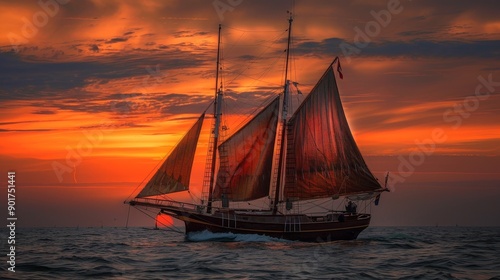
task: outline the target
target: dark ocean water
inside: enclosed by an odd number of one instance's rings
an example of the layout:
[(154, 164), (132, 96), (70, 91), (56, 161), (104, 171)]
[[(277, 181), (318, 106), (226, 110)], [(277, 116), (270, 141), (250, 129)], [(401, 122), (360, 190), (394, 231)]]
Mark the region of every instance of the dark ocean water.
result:
[(16, 229), (16, 273), (7, 271), (7, 231), (1, 230), (2, 256), (1, 279), (235, 279), (471, 279), (500, 279), (500, 228), (434, 227), (372, 227), (364, 231), (355, 241), (338, 241), (325, 244), (316, 244), (279, 240), (261, 236), (198, 234), (187, 241), (182, 234), (170, 231), (139, 228), (32, 228)]

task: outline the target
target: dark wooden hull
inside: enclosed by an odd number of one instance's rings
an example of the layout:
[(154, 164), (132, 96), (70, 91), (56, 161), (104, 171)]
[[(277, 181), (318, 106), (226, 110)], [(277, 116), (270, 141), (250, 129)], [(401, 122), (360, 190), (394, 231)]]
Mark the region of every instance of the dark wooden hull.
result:
[(310, 242), (326, 242), (338, 240), (351, 240), (356, 239), (360, 232), (369, 226), (371, 216), (367, 214), (341, 214), (320, 216), (314, 217), (303, 215), (274, 215), (262, 213), (255, 214), (251, 213), (238, 213), (234, 211), (221, 212), (217, 212), (213, 214), (208, 214), (169, 208), (163, 208), (162, 211), (169, 214), (180, 220), (184, 221), (186, 230), (186, 234), (193, 232), (200, 232), (206, 230), (216, 233), (258, 234), (283, 239)]

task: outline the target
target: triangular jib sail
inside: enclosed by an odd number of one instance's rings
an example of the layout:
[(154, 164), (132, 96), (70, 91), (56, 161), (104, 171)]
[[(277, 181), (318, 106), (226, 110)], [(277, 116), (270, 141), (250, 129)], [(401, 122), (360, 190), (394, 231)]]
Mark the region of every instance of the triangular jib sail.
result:
[(189, 186), (191, 171), (193, 164), (196, 149), (205, 114), (202, 114), (198, 120), (172, 151), (154, 175), (139, 194), (136, 197), (143, 197), (159, 195), (188, 190)]
[(275, 100), (257, 115), (241, 129), (219, 146), (220, 166), (217, 178), (214, 194), (214, 199), (220, 199), (223, 194), (229, 199), (233, 201), (246, 201), (261, 198), (269, 195), (269, 189), (271, 181), (272, 163), (278, 118), (279, 104), (279, 98), (275, 98)]
[(342, 106), (333, 69), (331, 65), (287, 124), (287, 140), (286, 175), (284, 193), (285, 198), (298, 199), (306, 199), (319, 198), (377, 190), (381, 188), (379, 184), (366, 165), (350, 131)]

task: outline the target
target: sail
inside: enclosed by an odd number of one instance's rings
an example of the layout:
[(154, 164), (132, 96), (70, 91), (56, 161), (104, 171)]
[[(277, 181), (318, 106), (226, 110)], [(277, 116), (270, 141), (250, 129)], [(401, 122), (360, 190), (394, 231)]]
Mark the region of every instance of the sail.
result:
[(221, 199), (223, 194), (232, 201), (246, 201), (268, 196), (270, 187), (273, 155), (278, 117), (279, 103), (279, 98), (277, 98), (265, 108), (242, 128), (219, 146), (220, 165), (214, 192), (214, 199)]
[(366, 165), (350, 131), (342, 106), (333, 70), (331, 65), (323, 76), (287, 124), (287, 146), (284, 197), (292, 199), (305, 199), (320, 198), (362, 192), (368, 192), (381, 188), (379, 184)]
[(198, 141), (204, 118), (204, 114), (202, 114), (196, 123), (195, 123), (172, 151), (151, 179), (137, 196), (138, 197), (143, 197), (159, 195), (188, 190), (192, 166)]

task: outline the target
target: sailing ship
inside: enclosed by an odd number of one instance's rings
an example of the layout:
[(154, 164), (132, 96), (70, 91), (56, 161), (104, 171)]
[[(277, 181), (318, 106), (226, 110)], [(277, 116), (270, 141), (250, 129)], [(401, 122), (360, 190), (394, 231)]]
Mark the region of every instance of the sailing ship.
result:
[[(189, 192), (192, 167), (204, 120), (208, 114), (204, 111), (194, 124), (167, 157), (149, 181), (129, 204), (136, 207), (157, 208), (160, 213), (169, 215), (184, 222), (186, 234), (207, 230), (214, 233), (256, 234), (291, 240), (318, 242), (356, 239), (360, 232), (369, 226), (371, 215), (367, 210), (372, 203), (377, 204), (381, 193), (386, 190), (369, 170), (356, 144), (346, 119), (339, 94), (334, 68), (336, 64), (339, 77), (343, 78), (338, 57), (331, 63), (312, 90), (294, 112), (288, 116), (288, 102), (292, 84), (288, 78), (288, 70), (291, 32), (293, 17), (289, 17), (284, 90), (235, 133), (221, 142), (221, 107), (224, 93), (218, 85), (220, 55), (221, 25), (219, 30), (213, 121), (211, 127), (203, 185), (203, 195), (198, 203), (188, 203), (172, 199), (167, 195), (178, 192)], [(320, 206), (315, 212), (306, 211), (304, 204), (321, 200), (332, 201), (332, 208)], [(264, 208), (233, 207), (242, 203), (260, 200), (268, 201)], [(364, 209), (356, 209), (356, 204), (365, 203)]]

